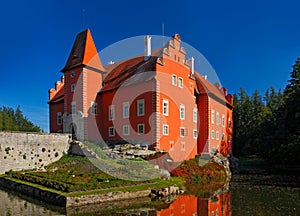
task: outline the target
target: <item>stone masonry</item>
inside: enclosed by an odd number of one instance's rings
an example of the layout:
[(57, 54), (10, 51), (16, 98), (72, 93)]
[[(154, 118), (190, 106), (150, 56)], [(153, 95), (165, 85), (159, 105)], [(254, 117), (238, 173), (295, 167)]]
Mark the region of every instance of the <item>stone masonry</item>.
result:
[(66, 153), (69, 147), (69, 134), (47, 134), (37, 133), (15, 132), (0, 132), (0, 175), (10, 170), (42, 169), (47, 165), (58, 160), (62, 157), (64, 152)]

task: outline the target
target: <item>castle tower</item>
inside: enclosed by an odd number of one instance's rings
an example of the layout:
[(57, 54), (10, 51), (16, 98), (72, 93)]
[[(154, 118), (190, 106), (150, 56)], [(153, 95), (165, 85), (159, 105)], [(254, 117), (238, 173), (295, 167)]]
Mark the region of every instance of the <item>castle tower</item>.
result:
[(97, 129), (95, 118), (97, 114), (97, 107), (96, 96), (102, 84), (103, 74), (105, 70), (102, 64), (89, 29), (79, 33), (76, 38), (69, 56), (65, 66), (61, 71), (64, 73), (65, 80), (64, 81), (64, 97), (63, 132), (68, 133), (76, 134), (76, 137), (81, 140), (89, 139), (89, 135), (93, 133), (93, 129)]

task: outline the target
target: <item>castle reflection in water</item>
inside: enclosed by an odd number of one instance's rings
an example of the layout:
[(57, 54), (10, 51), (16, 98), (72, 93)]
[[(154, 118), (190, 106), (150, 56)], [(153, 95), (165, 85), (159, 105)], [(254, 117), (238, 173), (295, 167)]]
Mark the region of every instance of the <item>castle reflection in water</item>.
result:
[(16, 194), (11, 194), (11, 192), (0, 190), (0, 199), (1, 203), (0, 208), (0, 215), (38, 215), (42, 216), (55, 215), (66, 215), (68, 216), (80, 214), (85, 215), (108, 215), (143, 215), (148, 216), (152, 215), (163, 216), (232, 216), (231, 196), (231, 192), (227, 191), (214, 192), (215, 195), (197, 197), (194, 195), (179, 195), (171, 204), (162, 204), (165, 202), (159, 202), (160, 204), (152, 206), (149, 202), (151, 202), (150, 198), (135, 200), (126, 200), (114, 203), (109, 205), (106, 203), (84, 206), (68, 208), (57, 207), (46, 204), (25, 196), (20, 197)]
[(199, 198), (193, 195), (182, 195), (177, 198), (174, 202), (170, 204), (168, 208), (156, 211), (157, 216), (195, 216), (232, 216), (231, 203), (231, 197), (230, 192), (223, 192), (225, 193), (215, 195), (208, 198)]

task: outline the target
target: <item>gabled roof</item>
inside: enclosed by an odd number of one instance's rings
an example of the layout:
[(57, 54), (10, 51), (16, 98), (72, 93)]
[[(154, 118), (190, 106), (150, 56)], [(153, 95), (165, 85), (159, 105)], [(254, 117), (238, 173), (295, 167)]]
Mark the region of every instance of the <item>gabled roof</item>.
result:
[(104, 67), (103, 67), (94, 42), (89, 29), (86, 30), (81, 32), (77, 35), (71, 51), (65, 66), (61, 71), (64, 72), (78, 66), (82, 65), (86, 65), (102, 71), (105, 71)]
[(226, 95), (224, 95), (224, 94), (221, 89), (220, 89), (215, 85), (214, 85), (203, 77), (198, 73), (195, 73), (196, 81), (198, 89), (201, 95), (202, 94), (207, 94), (215, 99), (217, 99), (222, 101), (225, 103), (227, 103), (232, 104), (226, 99)]
[(153, 79), (155, 75), (156, 74), (152, 71), (155, 71), (155, 66), (157, 58), (158, 57), (151, 57), (148, 59), (146, 61), (144, 56), (138, 56), (125, 61), (120, 63), (108, 73), (103, 82), (103, 87), (100, 92), (107, 91), (119, 88), (121, 86), (127, 86), (136, 84), (149, 81)]

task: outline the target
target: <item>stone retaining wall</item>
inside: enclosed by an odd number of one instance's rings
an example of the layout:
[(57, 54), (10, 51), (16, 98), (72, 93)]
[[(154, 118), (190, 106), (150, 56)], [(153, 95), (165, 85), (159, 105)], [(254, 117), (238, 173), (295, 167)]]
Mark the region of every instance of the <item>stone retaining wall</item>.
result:
[(121, 200), (133, 199), (145, 197), (149, 197), (151, 191), (149, 188), (148, 190), (134, 191), (129, 192), (127, 191), (110, 192), (102, 194), (84, 195), (77, 197), (67, 197), (66, 207), (73, 206), (78, 206), (90, 204), (108, 202), (116, 201)]
[(4, 177), (0, 177), (0, 187), (12, 190), (43, 201), (52, 204), (59, 206), (68, 207), (82, 206), (84, 205), (118, 201), (123, 200), (129, 200), (148, 197), (166, 197), (170, 195), (177, 195), (181, 192), (178, 187), (174, 186), (159, 189), (155, 190), (151, 189), (134, 191), (121, 191), (109, 192), (97, 194), (97, 193), (89, 195), (74, 196), (65, 196), (46, 190), (45, 190), (17, 182), (11, 180)]
[(69, 139), (69, 134), (49, 134), (35, 133), (13, 132), (0, 132), (0, 175), (10, 170), (35, 169), (41, 169), (45, 166), (60, 159), (65, 151), (66, 153), (69, 147), (68, 141)]
[(13, 191), (22, 193), (23, 194), (36, 198), (47, 203), (50, 203), (59, 206), (63, 206), (63, 208), (66, 204), (66, 197), (62, 196), (59, 195), (59, 194), (44, 190), (20, 183), (9, 180), (4, 178), (0, 178), (0, 186)]

